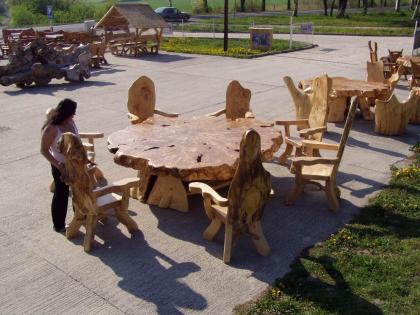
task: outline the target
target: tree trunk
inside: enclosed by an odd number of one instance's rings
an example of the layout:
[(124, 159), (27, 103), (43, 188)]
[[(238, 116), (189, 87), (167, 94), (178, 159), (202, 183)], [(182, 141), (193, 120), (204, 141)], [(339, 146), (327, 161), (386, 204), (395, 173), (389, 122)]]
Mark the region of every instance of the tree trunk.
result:
[(169, 0), (169, 6), (172, 7), (173, 5), (172, 0)]
[(396, 0), (395, 5), (395, 12), (400, 12), (400, 0)]
[(203, 6), (206, 13), (210, 13), (209, 12), (208, 0), (203, 0)]
[(358, 8), (361, 8), (361, 2), (362, 1), (358, 0)]
[(245, 11), (245, 0), (240, 0), (240, 11), (243, 12)]
[(384, 7), (387, 7), (387, 0), (384, 0)]
[(366, 16), (368, 9), (368, 0), (363, 0), (363, 12)]
[(415, 20), (417, 17), (419, 9), (420, 0), (417, 0), (415, 8), (412, 16), (412, 20)]
[(287, 0), (287, 10), (290, 11), (291, 11), (291, 0)]
[(262, 12), (266, 11), (266, 1), (264, 0), (262, 0), (261, 7), (261, 11), (264, 11)]
[(328, 16), (328, 5), (327, 0), (323, 0), (324, 8), (324, 15), (327, 16)]
[(371, 0), (370, 4), (370, 8), (371, 6), (373, 9), (374, 4), (374, 0)]
[(411, 0), (411, 2), (410, 9), (413, 10), (414, 10), (416, 3), (416, 1), (415, 0)]
[(346, 12), (347, 4), (348, 0), (339, 0), (339, 4), (338, 11), (336, 17), (339, 18), (345, 17), (345, 10)]
[(334, 8), (335, 2), (335, 0), (332, 0), (330, 11), (330, 16), (332, 16)]
[(298, 15), (298, 0), (294, 0), (294, 9), (293, 16), (297, 17)]

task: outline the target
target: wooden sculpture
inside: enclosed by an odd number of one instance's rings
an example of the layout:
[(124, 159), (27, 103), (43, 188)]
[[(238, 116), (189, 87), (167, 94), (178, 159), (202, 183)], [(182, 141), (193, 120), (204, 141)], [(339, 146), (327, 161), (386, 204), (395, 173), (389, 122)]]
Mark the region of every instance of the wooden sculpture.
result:
[(79, 46), (69, 53), (65, 53), (47, 45), (42, 39), (37, 39), (24, 46), (19, 41), (12, 50), (13, 51), (9, 56), (9, 64), (0, 67), (0, 84), (7, 86), (15, 83), (19, 87), (24, 87), (34, 83), (39, 86), (46, 85), (54, 78), (59, 79), (64, 78), (69, 81), (82, 81), (86, 78), (90, 78), (90, 71), (88, 66), (90, 62), (90, 52), (88, 46)]
[(372, 63), (374, 63), (378, 61), (377, 51), (378, 47), (377, 42), (374, 42), (374, 48), (372, 48), (372, 43), (369, 39), (368, 44), (368, 45), (370, 52), (370, 59)]
[(293, 81), (289, 76), (285, 76), (283, 79), (291, 95), (295, 108), (296, 120), (303, 119), (308, 119), (311, 109), (312, 104), (311, 99), (311, 94), (299, 90), (295, 85)]
[(261, 153), (260, 137), (255, 130), (249, 129), (243, 136), (240, 146), (239, 159), (239, 163), (229, 189), (228, 198), (223, 198), (209, 186), (203, 183), (195, 182), (189, 184), (190, 192), (201, 193), (203, 197), (205, 211), (211, 222), (202, 235), (207, 240), (213, 240), (223, 223), (225, 226), (225, 233), (223, 257), (223, 262), (230, 263), (232, 243), (234, 239), (241, 234), (246, 234), (250, 235), (259, 253), (264, 256), (268, 255), (270, 251), (269, 246), (264, 236), (261, 225), (261, 221), (264, 206), (270, 195), (271, 187), (271, 176), (264, 168), (262, 164)]
[(128, 111), (128, 115), (132, 124), (140, 123), (148, 118), (153, 116), (154, 114), (158, 114), (167, 117), (177, 117), (179, 114), (172, 113), (168, 113), (155, 109), (155, 104), (156, 100), (155, 93), (155, 87), (153, 81), (149, 78), (145, 76), (141, 76), (132, 84), (128, 91), (128, 101), (127, 105)]
[(420, 62), (417, 62), (413, 60), (410, 61), (411, 65), (412, 75), (410, 81), (410, 89), (414, 88), (415, 87), (420, 87)]
[(65, 156), (65, 164), (66, 174), (64, 177), (66, 183), (71, 186), (73, 197), (73, 204), (75, 209), (74, 216), (69, 226), (66, 230), (66, 235), (68, 239), (75, 237), (81, 226), (84, 225), (86, 229), (84, 241), (84, 250), (88, 253), (91, 249), (91, 244), (94, 237), (97, 220), (106, 218), (105, 210), (112, 208), (114, 209), (116, 218), (131, 232), (137, 231), (138, 227), (134, 220), (128, 216), (129, 189), (139, 184), (138, 178), (122, 180), (98, 189), (93, 189), (93, 182), (90, 177), (87, 166), (89, 162), (86, 152), (79, 138), (75, 135), (71, 133), (63, 133), (58, 142), (59, 151)]
[[(303, 191), (305, 184), (310, 183), (314, 184), (325, 191), (329, 206), (332, 211), (336, 211), (339, 207), (339, 203), (340, 191), (336, 183), (336, 178), (344, 150), (355, 114), (356, 108), (356, 100), (353, 99), (348, 113), (341, 139), (339, 144), (324, 143), (319, 141), (311, 140), (303, 140), (301, 145), (305, 148), (316, 149), (321, 149), (337, 151), (337, 156), (332, 158), (324, 157), (298, 157), (292, 158), (292, 168), (295, 174), (295, 183), (293, 188), (286, 198), (285, 205), (292, 205), (298, 197)], [(319, 181), (325, 182), (324, 186)]]
[(242, 87), (238, 81), (234, 80), (229, 83), (226, 93), (226, 108), (217, 111), (217, 112), (210, 114), (210, 116), (218, 116), (226, 113), (226, 118), (229, 119), (234, 120), (238, 118), (254, 118), (250, 111), (250, 107), (251, 91), (248, 89)]
[(101, 65), (107, 65), (108, 63), (106, 59), (105, 58), (105, 53), (107, 44), (104, 39), (100, 44), (94, 43), (90, 44), (91, 54), (92, 54), (91, 61), (91, 67), (96, 68), (100, 68)]
[(411, 92), (410, 97), (401, 103), (394, 94), (389, 100), (376, 100), (375, 119), (375, 132), (384, 135), (399, 135), (404, 133), (409, 122), (409, 121), (415, 113), (420, 101), (420, 96), (413, 92)]
[[(420, 124), (420, 100), (419, 98), (414, 107), (414, 108), (412, 116), (410, 118), (409, 123), (414, 124)], [(413, 93), (420, 97), (420, 88), (413, 88), (411, 91), (411, 93)]]
[[(318, 152), (302, 152), (302, 139), (310, 139), (320, 141), (322, 140), (323, 134), (327, 129), (326, 124), (328, 113), (328, 101), (332, 86), (332, 81), (326, 74), (314, 79), (313, 84), (313, 92), (305, 98), (307, 107), (311, 109), (307, 119), (299, 119), (288, 121), (275, 121), (276, 125), (283, 125), (285, 129), (285, 138), (286, 148), (283, 154), (279, 158), (279, 164), (286, 164), (287, 158), (292, 154), (294, 147), (296, 150), (296, 155), (301, 155), (304, 153), (307, 155), (318, 154)], [(290, 125), (297, 125), (306, 129), (299, 130), (299, 137), (290, 137)], [(289, 81), (290, 78), (286, 77), (284, 82)], [(304, 93), (297, 91), (299, 96)]]

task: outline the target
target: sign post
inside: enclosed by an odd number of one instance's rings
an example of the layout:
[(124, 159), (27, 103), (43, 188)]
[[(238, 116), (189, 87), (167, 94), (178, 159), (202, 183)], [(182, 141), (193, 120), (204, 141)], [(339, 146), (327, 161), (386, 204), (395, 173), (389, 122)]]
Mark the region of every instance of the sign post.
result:
[(50, 27), (52, 31), (52, 27), (53, 13), (53, 7), (52, 5), (48, 5), (46, 6), (47, 12), (47, 17), (50, 23)]
[(414, 55), (414, 51), (416, 50), (416, 54), (418, 54), (418, 50), (420, 47), (420, 37), (419, 20), (416, 20), (415, 28), (413, 36), (413, 44), (412, 55)]

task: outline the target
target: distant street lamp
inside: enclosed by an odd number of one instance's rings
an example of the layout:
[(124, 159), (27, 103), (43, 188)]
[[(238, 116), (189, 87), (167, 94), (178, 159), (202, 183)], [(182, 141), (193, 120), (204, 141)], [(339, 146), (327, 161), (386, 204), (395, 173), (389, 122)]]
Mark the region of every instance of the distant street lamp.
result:
[(224, 51), (227, 51), (228, 49), (228, 0), (225, 0), (224, 3)]

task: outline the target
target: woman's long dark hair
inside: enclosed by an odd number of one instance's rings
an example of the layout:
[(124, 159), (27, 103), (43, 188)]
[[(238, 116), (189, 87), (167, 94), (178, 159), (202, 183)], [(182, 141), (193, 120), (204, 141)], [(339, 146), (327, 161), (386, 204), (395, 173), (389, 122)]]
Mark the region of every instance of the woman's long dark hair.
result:
[(76, 102), (70, 99), (66, 98), (59, 102), (56, 108), (52, 108), (47, 111), (47, 118), (45, 122), (42, 127), (42, 131), (43, 130), (49, 125), (58, 125), (60, 124), (68, 118), (75, 114), (77, 106)]

